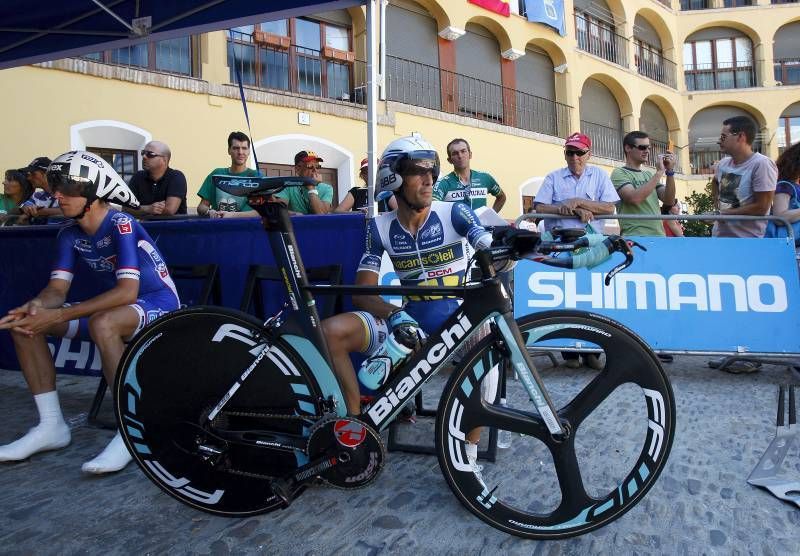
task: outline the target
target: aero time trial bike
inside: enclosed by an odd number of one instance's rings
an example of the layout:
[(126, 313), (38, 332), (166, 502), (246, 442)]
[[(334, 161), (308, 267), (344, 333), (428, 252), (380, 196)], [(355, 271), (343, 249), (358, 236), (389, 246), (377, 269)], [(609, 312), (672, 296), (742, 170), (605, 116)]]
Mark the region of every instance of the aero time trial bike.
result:
[[(631, 245), (618, 236), (566, 237), (559, 241), (543, 241), (535, 232), (495, 231), (497, 247), (477, 252), (473, 258), (482, 276), (475, 282), (455, 287), (376, 286), (372, 287), (309, 285), (286, 208), (268, 197), (288, 186), (304, 185), (302, 178), (257, 178), (245, 180), (220, 179), (218, 185), (235, 195), (249, 195), (250, 203), (260, 214), (288, 294), (288, 316), (263, 323), (244, 313), (217, 307), (200, 306), (177, 311), (158, 319), (133, 339), (121, 359), (115, 385), (115, 409), (120, 431), (137, 464), (153, 482), (180, 502), (220, 516), (246, 516), (286, 507), (311, 484), (324, 484), (345, 489), (363, 487), (377, 478), (387, 456), (380, 434), (428, 380), (464, 351), (442, 391), (435, 424), (435, 443), (440, 466), (449, 487), (465, 507), (492, 527), (523, 537), (543, 539), (580, 535), (613, 521), (635, 505), (653, 485), (667, 461), (675, 426), (675, 406), (670, 384), (652, 350), (629, 329), (602, 316), (578, 311), (541, 312), (514, 321), (509, 295), (494, 270), (493, 262), (526, 256), (560, 266), (583, 266), (622, 251), (626, 258), (609, 276), (632, 262)], [(358, 417), (347, 416), (343, 396), (332, 367), (312, 293), (450, 295), (464, 299), (458, 311), (396, 370)], [(604, 369), (583, 375), (584, 383), (536, 370), (532, 354), (560, 347), (568, 337), (578, 346), (604, 354)], [(515, 432), (514, 450), (502, 451), (492, 466), (487, 461), (482, 474), (470, 465), (465, 451), (466, 434), (480, 426)], [(520, 378), (507, 406), (484, 400), (480, 384), (501, 362)], [(471, 340), (488, 331), (477, 343)]]

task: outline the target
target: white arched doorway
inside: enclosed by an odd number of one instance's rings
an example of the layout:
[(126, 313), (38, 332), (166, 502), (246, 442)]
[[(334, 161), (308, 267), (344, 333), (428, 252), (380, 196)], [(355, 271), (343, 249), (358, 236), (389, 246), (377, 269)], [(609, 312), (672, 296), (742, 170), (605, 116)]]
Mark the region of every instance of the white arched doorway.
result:
[(324, 160), (322, 166), (336, 169), (338, 184), (339, 202), (345, 196), (350, 188), (354, 186), (354, 165), (353, 155), (350, 151), (337, 144), (319, 137), (301, 134), (286, 134), (265, 138), (254, 142), (255, 152), (260, 163), (271, 163), (289, 165), (294, 165), (294, 157), (297, 152), (304, 150), (313, 150)]

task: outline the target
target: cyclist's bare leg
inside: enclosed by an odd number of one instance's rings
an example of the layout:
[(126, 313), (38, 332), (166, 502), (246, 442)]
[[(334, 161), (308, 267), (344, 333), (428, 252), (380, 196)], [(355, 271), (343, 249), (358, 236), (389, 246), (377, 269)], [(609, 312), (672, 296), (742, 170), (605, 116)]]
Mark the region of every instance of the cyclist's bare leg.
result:
[(71, 439), (69, 428), (64, 421), (55, 386), (55, 369), (53, 360), (46, 342), (46, 335), (62, 336), (67, 333), (68, 323), (59, 323), (48, 328), (42, 333), (31, 336), (12, 330), (11, 334), (23, 374), (36, 404), (39, 415), (39, 424), (29, 430), (27, 434), (14, 442), (0, 446), (0, 461), (17, 461), (28, 458), (33, 454), (41, 451), (62, 448), (69, 444)]
[[(139, 323), (139, 313), (130, 306), (122, 306), (96, 313), (90, 317), (88, 325), (92, 339), (100, 351), (104, 375), (108, 383), (113, 385), (117, 366), (124, 350), (123, 338), (127, 338), (133, 334)], [(121, 470), (131, 461), (131, 457), (118, 431), (115, 436), (103, 451), (96, 457), (82, 466), (84, 472), (96, 474), (112, 472)]]
[(139, 313), (130, 306), (121, 306), (94, 314), (89, 318), (88, 325), (89, 331), (92, 339), (100, 351), (103, 370), (104, 375), (108, 384), (113, 385), (117, 367), (125, 347), (124, 338), (129, 338), (139, 325)]
[(360, 391), (358, 381), (350, 357), (350, 353), (363, 351), (367, 342), (366, 332), (362, 320), (352, 313), (343, 313), (326, 319), (322, 322), (323, 330), (336, 374), (342, 387), (349, 415), (356, 415), (360, 414)]

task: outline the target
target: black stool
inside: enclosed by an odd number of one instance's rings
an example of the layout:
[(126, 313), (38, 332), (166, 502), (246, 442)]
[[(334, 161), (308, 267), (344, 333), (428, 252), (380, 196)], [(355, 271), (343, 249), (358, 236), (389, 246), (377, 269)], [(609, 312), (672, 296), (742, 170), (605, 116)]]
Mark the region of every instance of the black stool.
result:
[[(249, 313), (254, 304), (254, 315), (263, 321), (266, 317), (264, 307), (264, 297), (261, 285), (261, 281), (270, 281), (282, 284), (283, 278), (278, 268), (266, 265), (250, 265), (239, 310)], [(340, 264), (334, 264), (320, 267), (307, 268), (306, 273), (309, 283), (318, 284), (341, 285), (342, 273), (342, 268)], [(316, 305), (320, 318), (325, 318), (342, 312), (341, 301), (341, 296), (337, 294), (323, 295), (323, 302)]]
[[(221, 287), (219, 277), (219, 269), (217, 264), (206, 264), (202, 265), (168, 265), (169, 273), (173, 280), (203, 280), (202, 289), (197, 301), (199, 305), (205, 305), (210, 301), (215, 305), (221, 305)], [(97, 418), (100, 409), (108, 386), (105, 377), (101, 376), (87, 419), (88, 424), (98, 428), (115, 429), (117, 425), (100, 422)]]

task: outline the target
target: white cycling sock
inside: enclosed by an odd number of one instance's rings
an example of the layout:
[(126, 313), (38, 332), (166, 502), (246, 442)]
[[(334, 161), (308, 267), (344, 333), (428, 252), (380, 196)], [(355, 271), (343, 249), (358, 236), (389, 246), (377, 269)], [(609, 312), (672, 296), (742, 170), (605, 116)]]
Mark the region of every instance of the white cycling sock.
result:
[(42, 394), (35, 395), (34, 399), (40, 416), (40, 423), (31, 429), (22, 437), (14, 442), (0, 447), (0, 461), (17, 461), (25, 459), (38, 452), (62, 448), (68, 445), (72, 439), (69, 428), (63, 419), (59, 404), (57, 392), (53, 391)]
[(478, 444), (474, 444), (466, 440), (465, 445), (466, 454), (471, 461), (476, 461), (478, 453)]
[(132, 460), (132, 458), (118, 431), (111, 441), (100, 454), (90, 461), (83, 464), (81, 468), (83, 472), (94, 474), (100, 474), (114, 472), (121, 470)]
[(57, 391), (52, 391), (33, 396), (38, 410), (41, 424), (54, 423), (63, 423), (64, 421), (60, 406), (58, 395)]

